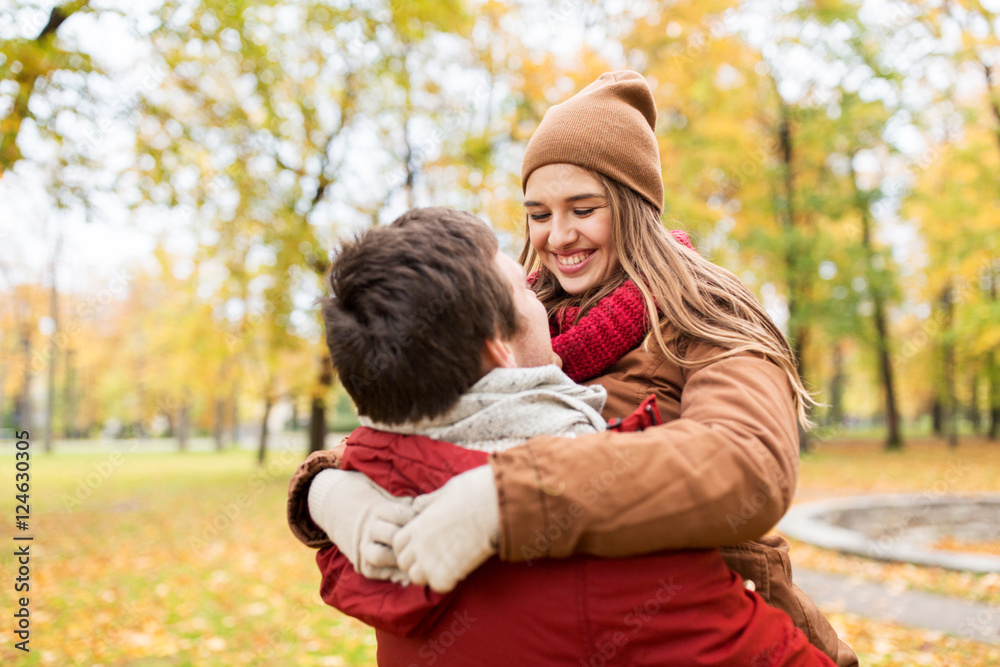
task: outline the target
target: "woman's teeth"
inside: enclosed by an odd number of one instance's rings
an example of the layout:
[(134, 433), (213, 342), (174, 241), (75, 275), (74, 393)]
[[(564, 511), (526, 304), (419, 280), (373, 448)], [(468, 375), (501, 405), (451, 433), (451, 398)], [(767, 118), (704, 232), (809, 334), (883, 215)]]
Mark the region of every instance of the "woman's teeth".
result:
[(557, 256), (557, 261), (562, 265), (567, 265), (567, 266), (579, 264), (589, 257), (590, 252), (584, 252), (566, 256)]

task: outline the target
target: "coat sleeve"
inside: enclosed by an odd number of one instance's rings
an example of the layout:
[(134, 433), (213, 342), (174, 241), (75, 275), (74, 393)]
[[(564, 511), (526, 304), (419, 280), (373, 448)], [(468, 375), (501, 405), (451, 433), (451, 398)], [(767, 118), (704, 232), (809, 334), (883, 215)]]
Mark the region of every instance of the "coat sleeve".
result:
[(688, 372), (682, 392), (679, 419), (636, 433), (605, 432), (573, 439), (544, 437), (491, 456), (499, 496), (501, 524), (499, 549), (501, 560), (519, 561), (584, 553), (608, 557), (635, 555), (665, 549), (712, 548), (759, 538), (772, 528), (789, 507), (795, 488), (798, 460), (797, 422), (791, 386), (779, 366), (756, 356), (742, 355), (719, 360)]
[(436, 593), (427, 586), (408, 585), (404, 586), (387, 581), (369, 579), (357, 572), (336, 546), (332, 544), (317, 551), (316, 559), (322, 578), (320, 594), (324, 602), (342, 612), (378, 629), (402, 636), (410, 636), (423, 633), (430, 629), (447, 609), (447, 602), (454, 597), (455, 591), (445, 594)]
[(331, 468), (339, 468), (345, 447), (346, 438), (331, 450), (322, 450), (311, 454), (297, 468), (290, 481), (286, 509), (287, 521), (294, 536), (309, 547), (320, 549), (331, 546), (332, 543), (324, 531), (312, 520), (308, 507), (308, 497), (309, 487), (314, 477), (323, 470)]

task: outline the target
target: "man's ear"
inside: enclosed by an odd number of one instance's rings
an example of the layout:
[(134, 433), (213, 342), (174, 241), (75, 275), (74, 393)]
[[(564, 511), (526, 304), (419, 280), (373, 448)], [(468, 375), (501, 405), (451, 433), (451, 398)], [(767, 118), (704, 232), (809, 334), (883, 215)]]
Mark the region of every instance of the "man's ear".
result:
[(517, 365), (513, 352), (507, 344), (499, 338), (485, 340), (483, 351), (483, 361), (486, 372), (499, 367), (508, 368), (515, 368)]

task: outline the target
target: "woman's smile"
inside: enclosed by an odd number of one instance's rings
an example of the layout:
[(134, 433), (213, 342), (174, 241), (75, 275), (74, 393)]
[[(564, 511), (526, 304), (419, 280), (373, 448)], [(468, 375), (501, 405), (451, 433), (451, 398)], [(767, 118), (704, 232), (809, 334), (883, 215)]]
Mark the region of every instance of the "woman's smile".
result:
[(557, 266), (560, 271), (567, 274), (574, 274), (583, 270), (597, 251), (592, 250), (574, 251), (567, 253), (551, 253), (555, 256)]

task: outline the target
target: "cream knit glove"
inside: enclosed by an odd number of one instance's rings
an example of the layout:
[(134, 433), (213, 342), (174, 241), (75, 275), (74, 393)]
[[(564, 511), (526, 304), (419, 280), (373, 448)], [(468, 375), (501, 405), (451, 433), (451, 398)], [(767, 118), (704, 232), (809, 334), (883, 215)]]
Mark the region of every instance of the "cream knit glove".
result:
[(395, 554), (391, 546), (398, 529), (415, 515), (411, 498), (392, 496), (361, 472), (327, 469), (317, 474), (310, 484), (308, 499), (309, 512), (314, 522), (325, 531), (330, 539), (347, 558), (358, 572), (371, 579), (385, 579), (404, 584), (409, 583), (406, 575), (397, 566)]
[(393, 544), (399, 568), (408, 574), (410, 581), (415, 584), (426, 584), (439, 593), (449, 592), (463, 579), (497, 551), (499, 528), (498, 496), (492, 466), (486, 465), (458, 474), (437, 491), (416, 498), (412, 508), (418, 514), (396, 533)]

